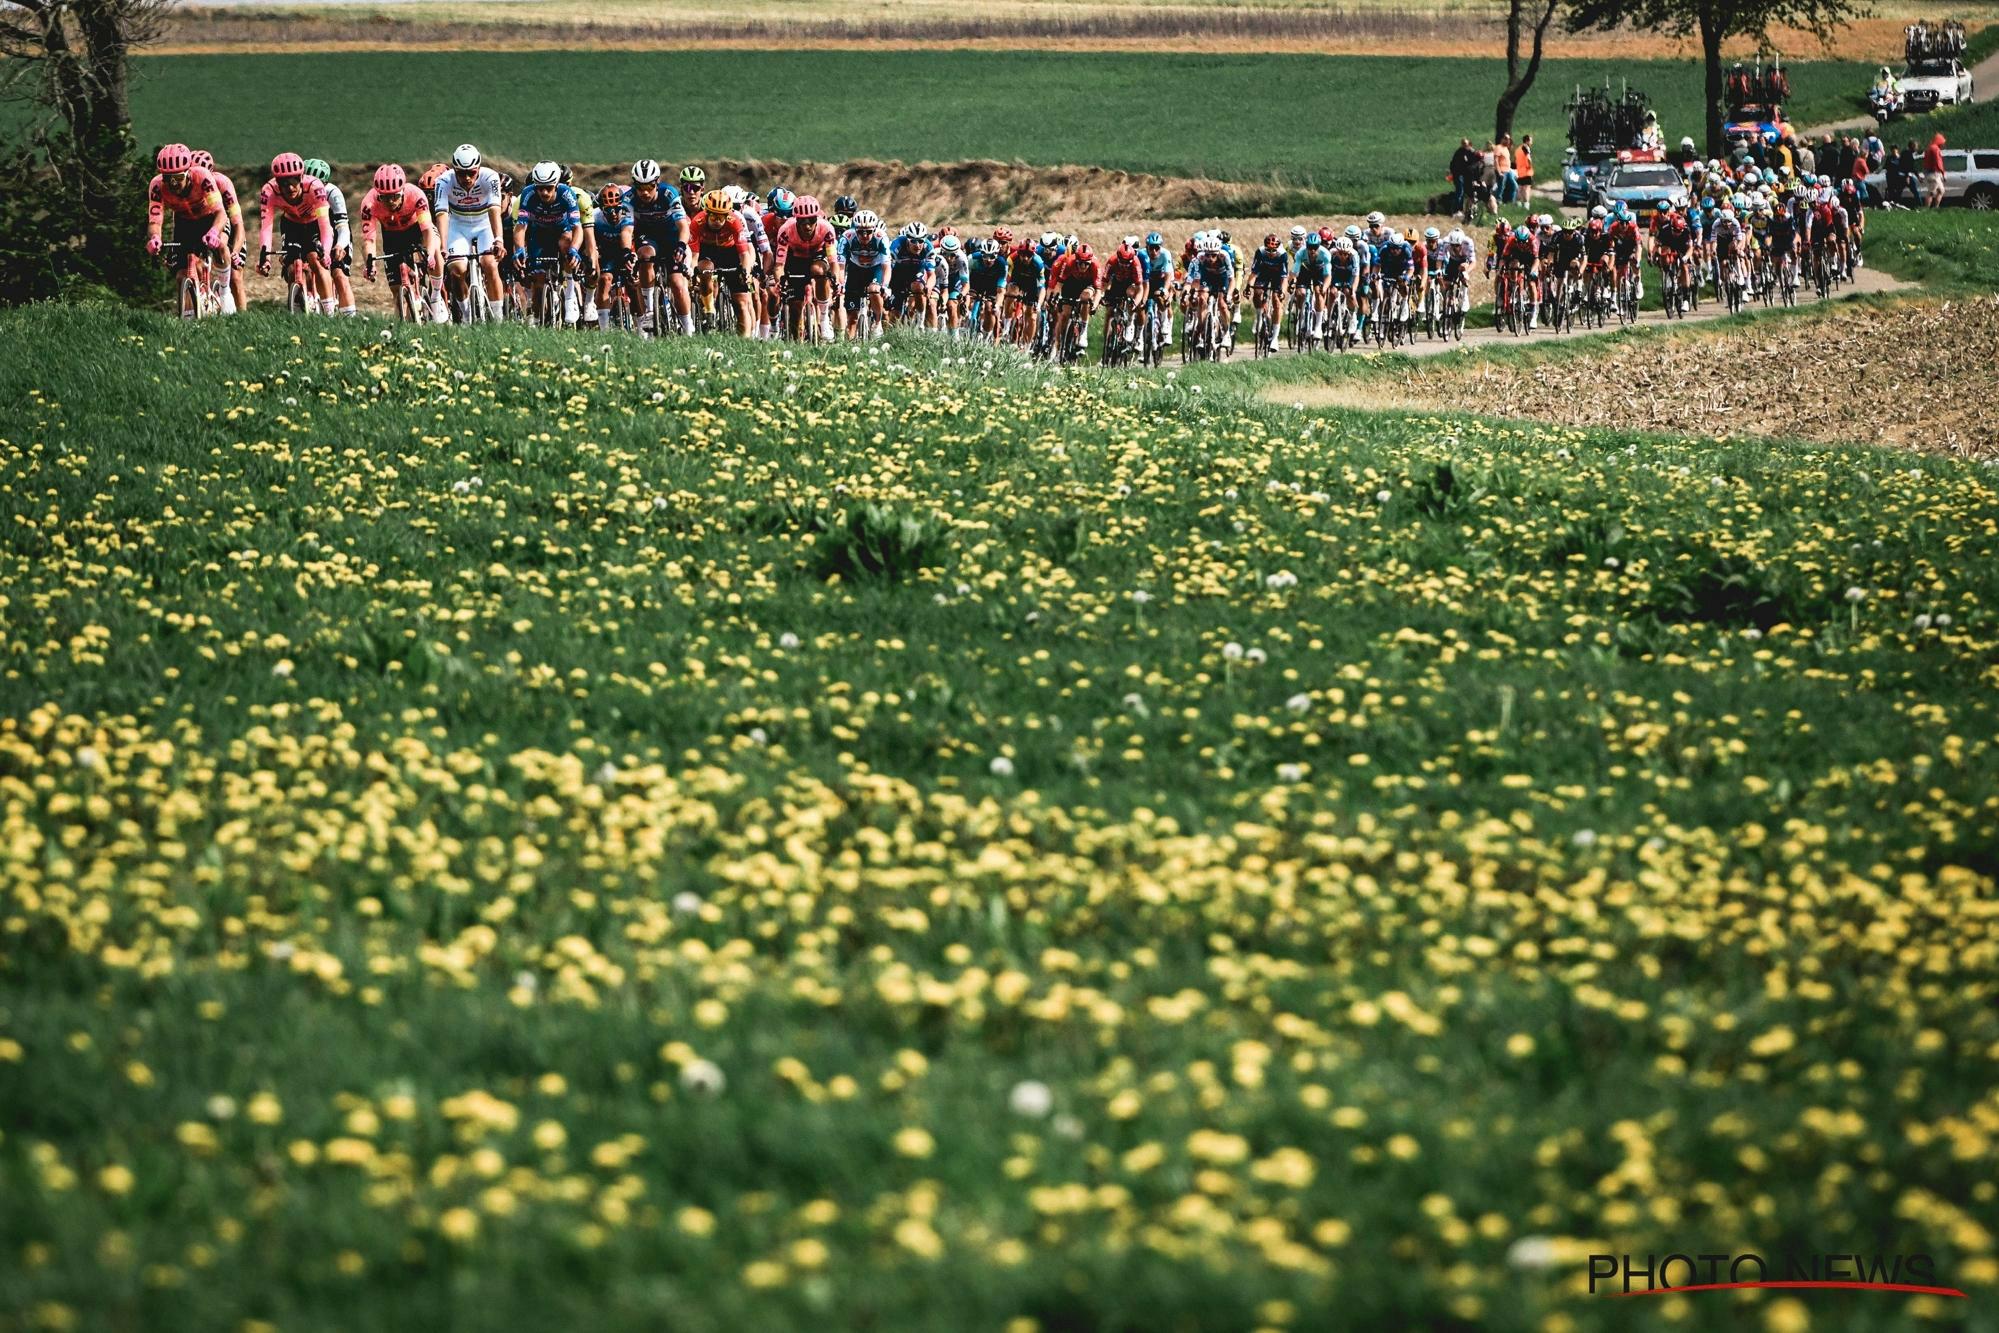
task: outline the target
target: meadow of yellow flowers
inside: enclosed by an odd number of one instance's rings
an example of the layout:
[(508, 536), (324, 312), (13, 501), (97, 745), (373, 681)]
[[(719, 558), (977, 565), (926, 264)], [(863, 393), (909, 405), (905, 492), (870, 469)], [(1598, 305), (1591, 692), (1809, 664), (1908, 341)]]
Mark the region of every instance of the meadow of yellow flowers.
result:
[[(1048, 372), (927, 340), (811, 353), (690, 341), (663, 346), (255, 316), (197, 329), (143, 315), (44, 308), (6, 315), (0, 386), (0, 1326), (47, 1329), (1138, 1330), (1966, 1326), (1999, 1299), (1999, 613), (1999, 473), (1889, 453), (1260, 408), (1221, 389)], [(1923, 1251), (1970, 1298), (1751, 1294), (1610, 1302), (1583, 1290), (1583, 1255), (1687, 1249)]]

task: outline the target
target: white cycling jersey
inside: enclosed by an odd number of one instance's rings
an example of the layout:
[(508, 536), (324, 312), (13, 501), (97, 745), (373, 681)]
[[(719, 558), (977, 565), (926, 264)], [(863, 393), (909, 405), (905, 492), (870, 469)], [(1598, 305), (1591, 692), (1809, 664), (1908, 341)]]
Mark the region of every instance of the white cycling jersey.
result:
[(490, 212), (502, 203), (502, 187), (498, 172), (490, 167), (481, 167), (470, 185), (463, 184), (455, 172), (448, 171), (438, 179), (435, 189), (434, 209), (440, 221), (447, 250), (452, 255), (479, 254), (491, 248), (496, 239), (492, 230)]
[(336, 186), (329, 182), (324, 186), (328, 201), (329, 219), (333, 235), (333, 246), (336, 251), (351, 249), (351, 236), (348, 209), (343, 192)]

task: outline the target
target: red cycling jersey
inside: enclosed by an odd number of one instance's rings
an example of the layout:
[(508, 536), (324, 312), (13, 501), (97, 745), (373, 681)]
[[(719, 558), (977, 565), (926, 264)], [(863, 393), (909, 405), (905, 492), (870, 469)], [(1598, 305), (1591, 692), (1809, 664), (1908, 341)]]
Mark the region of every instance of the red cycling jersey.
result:
[(1051, 281), (1075, 292), (1102, 285), (1104, 271), (1095, 259), (1084, 260), (1078, 253), (1068, 253), (1058, 259), (1050, 275)]
[(385, 196), (371, 188), (363, 199), (360, 210), (362, 239), (364, 246), (373, 240), (377, 222), (387, 232), (402, 232), (416, 227), (426, 236), (432, 231), (427, 198), (418, 186), (406, 183), (398, 194)]
[(322, 253), (331, 253), (332, 233), (329, 218), (329, 204), (324, 186), (312, 177), (299, 177), (300, 191), (296, 197), (287, 198), (275, 179), (266, 182), (259, 195), (261, 221), (260, 230), (260, 247), (269, 250), (274, 220), (279, 217), (295, 225), (316, 224), (319, 235), (319, 248)]
[(694, 245), (702, 249), (739, 249), (749, 245), (748, 231), (741, 217), (731, 212), (718, 226), (704, 210), (699, 218), (693, 223), (691, 240)]
[(1112, 286), (1136, 285), (1143, 280), (1143, 269), (1136, 252), (1122, 249), (1113, 256), (1106, 269), (1106, 278)]

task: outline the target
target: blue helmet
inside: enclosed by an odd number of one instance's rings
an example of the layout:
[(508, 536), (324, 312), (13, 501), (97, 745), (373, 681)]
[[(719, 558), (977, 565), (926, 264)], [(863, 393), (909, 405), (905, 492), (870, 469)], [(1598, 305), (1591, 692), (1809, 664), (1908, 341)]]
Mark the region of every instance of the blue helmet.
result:
[(1154, 231), (1147, 234), (1143, 243), (1149, 248), (1158, 248), (1164, 244), (1162, 235), (1158, 231)]
[(1527, 228), (1523, 226), (1516, 228), (1514, 235), (1515, 239), (1519, 241), (1527, 241), (1531, 240), (1531, 234)]
[(1318, 248), (1321, 244), (1321, 240), (1318, 233), (1316, 231), (1307, 233), (1304, 242), (1307, 249)]

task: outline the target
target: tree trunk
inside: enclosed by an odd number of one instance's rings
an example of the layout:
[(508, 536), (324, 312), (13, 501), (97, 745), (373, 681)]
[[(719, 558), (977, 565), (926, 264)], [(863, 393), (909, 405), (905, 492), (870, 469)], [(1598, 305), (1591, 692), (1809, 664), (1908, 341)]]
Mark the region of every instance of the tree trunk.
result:
[(1725, 146), (1723, 130), (1725, 114), (1724, 99), (1724, 76), (1722, 58), (1723, 22), (1713, 6), (1703, 4), (1699, 12), (1699, 27), (1705, 66), (1707, 156), (1711, 159), (1723, 157)]
[[(1532, 87), (1542, 62), (1546, 35), (1561, 0), (1510, 0), (1507, 24), (1507, 81), (1495, 109), (1494, 142), (1511, 133), (1518, 108)], [(1539, 11), (1532, 33), (1531, 51), (1523, 71), (1520, 54), (1523, 12), (1532, 3)]]
[[(124, 216), (134, 199), (128, 185), (135, 171), (136, 148), (130, 128), (128, 93), (129, 38), (116, 0), (77, 0), (73, 9), (85, 50), (85, 96), (70, 120), (80, 178), (78, 183), (84, 217), (118, 219), (119, 228), (128, 228), (133, 220)], [(126, 243), (124, 232), (97, 226), (88, 231), (86, 252)], [(102, 261), (112, 256), (92, 252), (92, 258)]]

